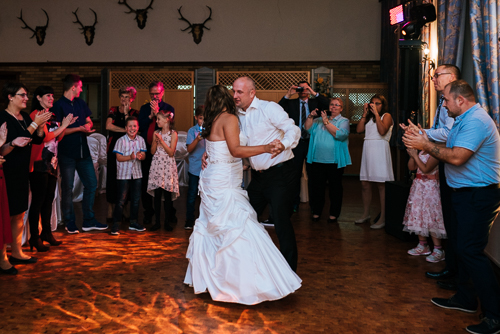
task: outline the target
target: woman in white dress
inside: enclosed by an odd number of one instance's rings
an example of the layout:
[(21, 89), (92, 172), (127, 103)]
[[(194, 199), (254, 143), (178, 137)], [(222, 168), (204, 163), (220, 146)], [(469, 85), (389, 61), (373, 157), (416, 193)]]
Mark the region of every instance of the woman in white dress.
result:
[(200, 173), (199, 190), (201, 198), (200, 215), (195, 224), (186, 256), (189, 261), (184, 283), (193, 287), (196, 294), (208, 291), (213, 300), (251, 305), (266, 301), (281, 299), (301, 287), (301, 280), (292, 270), (263, 227), (258, 223), (256, 214), (249, 202), (247, 192), (241, 188), (242, 174), (242, 158), (263, 154), (272, 154), (276, 151), (274, 143), (258, 146), (240, 146), (239, 123), (232, 95), (224, 86), (216, 85), (208, 91), (205, 103), (205, 127), (201, 135), (206, 139), (207, 167)]
[(373, 229), (382, 229), (385, 225), (385, 182), (394, 180), (391, 154), (389, 144), (393, 126), (393, 121), (392, 117), (388, 112), (388, 104), (386, 98), (380, 94), (376, 94), (371, 98), (370, 103), (365, 103), (363, 115), (357, 126), (357, 133), (365, 132), (365, 135), (362, 156), (360, 176), (362, 187), (362, 196), (364, 211), (363, 216), (354, 222), (357, 223), (370, 222), (370, 208), (372, 193), (372, 185), (376, 184), (379, 190), (380, 204), (380, 217), (377, 223), (370, 226)]

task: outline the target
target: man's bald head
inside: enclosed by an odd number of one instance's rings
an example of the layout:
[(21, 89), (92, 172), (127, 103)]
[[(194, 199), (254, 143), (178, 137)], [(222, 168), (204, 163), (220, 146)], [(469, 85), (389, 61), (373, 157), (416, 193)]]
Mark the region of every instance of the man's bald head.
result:
[(234, 93), (233, 97), (237, 107), (245, 111), (250, 105), (255, 97), (256, 91), (255, 83), (253, 79), (247, 76), (243, 76), (235, 80), (233, 84), (233, 89)]

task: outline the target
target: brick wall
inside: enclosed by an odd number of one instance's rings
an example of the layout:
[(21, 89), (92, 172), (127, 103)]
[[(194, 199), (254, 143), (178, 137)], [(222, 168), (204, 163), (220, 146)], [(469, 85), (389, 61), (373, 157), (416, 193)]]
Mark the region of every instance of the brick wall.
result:
[[(380, 82), (380, 63), (376, 61), (364, 61), (362, 62), (312, 62), (308, 63), (302, 62), (295, 63), (283, 62), (261, 63), (166, 63), (157, 64), (119, 63), (91, 63), (78, 65), (74, 63), (10, 64), (1, 64), (0, 71), (0, 83), (3, 87), (2, 73), (14, 73), (19, 74), (19, 81), (25, 84), (31, 92), (40, 85), (48, 85), (54, 87), (56, 99), (62, 95), (62, 78), (67, 74), (73, 73), (80, 75), (83, 79), (88, 78), (97, 81), (101, 76), (101, 70), (105, 68), (114, 71), (193, 71), (198, 68), (207, 67), (222, 71), (309, 71), (321, 66), (334, 69), (334, 82)], [(29, 101), (27, 110), (31, 109)]]

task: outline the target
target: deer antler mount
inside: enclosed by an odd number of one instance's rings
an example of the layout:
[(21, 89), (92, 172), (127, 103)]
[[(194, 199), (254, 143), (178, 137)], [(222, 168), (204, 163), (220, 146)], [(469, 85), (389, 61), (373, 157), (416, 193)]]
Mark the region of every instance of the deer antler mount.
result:
[(212, 11), (210, 7), (206, 6), (209, 9), (210, 13), (208, 18), (202, 23), (195, 24), (191, 24), (188, 20), (184, 18), (181, 12), (182, 5), (178, 10), (179, 13), (181, 17), (179, 20), (182, 20), (188, 23), (190, 25), (186, 28), (181, 30), (181, 31), (185, 31), (189, 29), (192, 29), (187, 33), (191, 33), (193, 37), (195, 43), (198, 44), (201, 42), (203, 36), (204, 30), (205, 29), (210, 30), (209, 28), (205, 26), (205, 23), (210, 20), (211, 20)]
[(45, 14), (47, 19), (46, 24), (45, 26), (37, 26), (33, 29), (27, 25), (27, 23), (23, 20), (22, 15), (22, 11), (21, 9), (20, 16), (21, 17), (17, 17), (26, 25), (21, 29), (27, 29), (31, 30), (34, 34), (29, 38), (32, 38), (36, 36), (36, 40), (38, 45), (43, 46), (46, 35), (46, 30), (48, 26), (49, 22), (49, 17), (47, 13), (43, 8), (42, 10)]

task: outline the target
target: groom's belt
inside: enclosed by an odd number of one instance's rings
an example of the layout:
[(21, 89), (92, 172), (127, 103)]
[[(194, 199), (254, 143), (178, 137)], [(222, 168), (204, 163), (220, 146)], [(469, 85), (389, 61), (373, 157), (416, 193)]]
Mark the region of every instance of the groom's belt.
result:
[(265, 173), (271, 171), (272, 171), (281, 167), (290, 162), (292, 162), (292, 159), (286, 161), (284, 161), (270, 167), (268, 169), (256, 171), (256, 172), (261, 173)]

